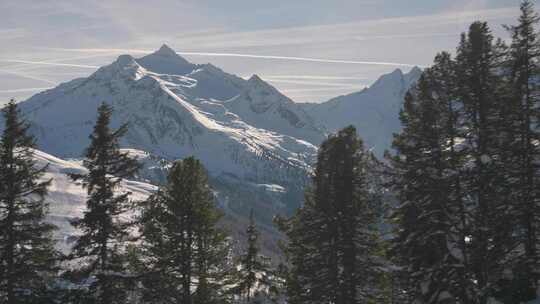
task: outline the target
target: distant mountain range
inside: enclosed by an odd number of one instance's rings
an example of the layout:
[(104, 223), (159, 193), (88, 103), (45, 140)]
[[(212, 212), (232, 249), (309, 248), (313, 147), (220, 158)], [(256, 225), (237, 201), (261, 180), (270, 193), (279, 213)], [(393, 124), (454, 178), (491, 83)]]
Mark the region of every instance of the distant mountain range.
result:
[(316, 157), (317, 146), (329, 133), (348, 125), (355, 125), (368, 146), (378, 155), (389, 148), (393, 132), (400, 131), (398, 115), (405, 92), (418, 78), (421, 73), (420, 69), (414, 68), (406, 74), (399, 70), (382, 76), (370, 87), (359, 92), (334, 98), (322, 104), (300, 104), (293, 101), (256, 75), (247, 80), (225, 72), (210, 64), (199, 65), (190, 63), (164, 44), (160, 49), (153, 53), (138, 59), (128, 55), (122, 55), (112, 64), (102, 67), (89, 77), (76, 79), (35, 95), (27, 100), (19, 103), (22, 112), (32, 125), (31, 132), (36, 136), (39, 149), (46, 153), (65, 159), (79, 159), (89, 143), (89, 136), (94, 124), (98, 105), (104, 101), (115, 107), (111, 125), (116, 127), (123, 123), (129, 123), (129, 131), (121, 143), (123, 148), (128, 148), (146, 164), (139, 180), (149, 183), (157, 184), (163, 181), (167, 165), (170, 161), (192, 155), (200, 159), (208, 169), (212, 186), (220, 204), (232, 221), (242, 221), (252, 207), (261, 224), (271, 230), (270, 225), (272, 214), (292, 212), (302, 202), (302, 192)]

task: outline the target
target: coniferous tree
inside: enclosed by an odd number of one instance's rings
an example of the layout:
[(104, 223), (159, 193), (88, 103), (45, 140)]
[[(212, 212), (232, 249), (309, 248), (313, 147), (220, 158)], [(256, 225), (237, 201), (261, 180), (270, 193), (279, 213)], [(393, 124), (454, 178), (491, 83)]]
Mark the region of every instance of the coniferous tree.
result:
[(212, 192), (208, 185), (207, 176), (202, 164), (192, 156), (174, 164), (170, 170), (166, 184), (162, 187), (144, 203), (140, 219), (142, 239), (140, 251), (141, 258), (138, 267), (141, 276), (143, 303), (179, 303), (194, 304), (227, 303), (231, 297), (227, 286), (230, 282), (229, 274), (232, 270), (232, 264), (230, 260), (230, 243), (225, 233), (216, 226), (222, 214), (216, 209)]
[(123, 179), (134, 175), (139, 168), (138, 162), (134, 159), (130, 158), (126, 152), (121, 152), (119, 148), (119, 139), (127, 132), (127, 125), (123, 125), (116, 130), (111, 130), (109, 126), (113, 109), (103, 102), (98, 109), (98, 116), (93, 132), (90, 136), (91, 142), (87, 149), (83, 164), (88, 169), (88, 173), (83, 175), (72, 175), (73, 180), (82, 180), (82, 185), (88, 192), (87, 208), (82, 219), (74, 220), (73, 225), (82, 231), (82, 235), (77, 239), (70, 257), (79, 261), (84, 265), (81, 270), (89, 280), (91, 285), (91, 302), (104, 304), (121, 303), (126, 302), (126, 282), (129, 277), (126, 273), (125, 250), (132, 224), (126, 219), (127, 213), (133, 207), (129, 197), (129, 192), (119, 194), (115, 193)]
[(289, 239), (286, 250), (290, 266), (287, 285), (288, 301), (292, 303), (364, 303), (376, 295), (377, 290), (373, 284), (378, 264), (374, 255), (377, 248), (376, 223), (377, 217), (373, 207), (370, 203), (367, 185), (367, 163), (371, 155), (362, 149), (362, 141), (357, 137), (355, 128), (351, 126), (340, 131), (322, 144), (319, 150), (316, 168), (313, 179), (313, 188), (306, 192), (304, 206), (282, 226)]
[(540, 145), (536, 144), (540, 141), (540, 88), (538, 84), (538, 78), (540, 74), (540, 47), (536, 27), (539, 23), (540, 17), (535, 12), (531, 1), (523, 1), (520, 6), (521, 14), (518, 20), (518, 25), (506, 27), (511, 35), (512, 39), (506, 55), (505, 73), (509, 74), (509, 90), (508, 99), (505, 110), (507, 120), (504, 125), (507, 137), (506, 145), (507, 149), (506, 167), (508, 186), (512, 190), (513, 214), (523, 250), (519, 253), (519, 257), (514, 270), (513, 290), (505, 296), (522, 301), (534, 299), (540, 274), (540, 197)]
[(47, 283), (56, 270), (56, 260), (59, 256), (55, 250), (52, 238), (52, 232), (55, 227), (45, 222), (48, 205), (44, 200), (50, 180), (43, 182), (42, 178), (46, 167), (36, 168), (37, 164), (33, 158), (35, 145), (34, 138), (27, 133), (29, 127), (27, 123), (21, 119), (15, 103), (13, 99), (3, 110), (5, 125), (3, 133), (0, 139), (0, 302), (9, 304), (22, 303), (47, 303)]
[(494, 43), (489, 29), (485, 23), (475, 22), (462, 38), (454, 61), (445, 52), (436, 57), (434, 66), (425, 71), (415, 87), (408, 93), (401, 116), (403, 130), (394, 140), (397, 156), (391, 158), (394, 172), (392, 181), (401, 203), (396, 213), (398, 228), (395, 240), (394, 254), (409, 280), (405, 287), (412, 298), (425, 303), (442, 303), (449, 301), (468, 303), (486, 303), (492, 298), (500, 297), (508, 287), (503, 285), (508, 270), (512, 268), (512, 256), (516, 250), (516, 217), (515, 190), (522, 184), (517, 177), (523, 172), (517, 160), (515, 130), (522, 130), (522, 121), (515, 106), (513, 90), (509, 90), (507, 73), (512, 70), (503, 64), (512, 60), (503, 60), (506, 48), (501, 42)]
[(393, 145), (397, 153), (391, 160), (393, 168), (391, 184), (397, 193), (400, 204), (394, 215), (398, 229), (394, 238), (393, 254), (396, 263), (402, 267), (406, 281), (402, 282), (410, 301), (415, 299), (424, 303), (438, 303), (451, 299), (467, 302), (467, 287), (472, 284), (466, 277), (461, 265), (465, 265), (463, 237), (467, 215), (464, 211), (459, 183), (460, 171), (458, 165), (459, 154), (455, 149), (458, 136), (454, 94), (454, 64), (448, 53), (442, 53), (436, 56), (434, 66), (424, 71), (417, 84), (406, 96), (404, 107), (400, 115), (403, 128), (401, 133), (395, 137)]
[(461, 101), (464, 136), (464, 152), (468, 159), (464, 169), (463, 186), (467, 194), (466, 204), (471, 211), (469, 230), (470, 234), (466, 236), (469, 266), (474, 276), (475, 302), (484, 304), (495, 293), (494, 284), (503, 272), (508, 254), (514, 247), (512, 222), (510, 216), (511, 212), (510, 196), (506, 185), (504, 156), (506, 147), (503, 143), (502, 128), (505, 124), (503, 112), (505, 88), (501, 73), (501, 44), (493, 42), (493, 37), (486, 23), (476, 22), (471, 25), (467, 35), (463, 35), (457, 51), (456, 63), (457, 97)]
[(240, 295), (245, 298), (246, 303), (250, 303), (256, 294), (251, 292), (255, 289), (261, 289), (269, 295), (275, 291), (275, 276), (271, 270), (270, 259), (267, 257), (260, 254), (260, 250), (258, 242), (259, 234), (257, 230), (253, 214), (253, 210), (251, 210), (250, 217), (250, 221), (246, 231), (247, 237), (247, 250), (240, 256), (239, 263), (240, 268), (239, 273), (239, 280), (238, 287)]

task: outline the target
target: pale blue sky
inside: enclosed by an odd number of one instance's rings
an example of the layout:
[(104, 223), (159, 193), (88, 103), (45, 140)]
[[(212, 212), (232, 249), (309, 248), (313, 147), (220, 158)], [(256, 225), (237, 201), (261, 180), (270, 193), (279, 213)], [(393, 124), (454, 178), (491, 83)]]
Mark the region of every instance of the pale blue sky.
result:
[[(513, 22), (518, 13), (518, 0), (512, 0), (289, 0), (258, 1), (254, 0), (211, 0), (95, 1), (61, 0), (50, 1), (0, 0), (0, 102), (12, 97), (24, 99), (41, 90), (71, 79), (91, 74), (95, 68), (109, 63), (122, 53), (130, 53), (137, 57), (166, 43), (177, 51), (191, 54), (183, 56), (195, 63), (210, 62), (244, 78), (256, 73), (296, 101), (307, 102), (320, 102), (338, 95), (356, 91), (373, 82), (378, 75), (400, 68), (406, 71), (413, 65), (428, 65), (438, 50), (454, 50), (460, 32), (465, 30), (470, 22), (479, 19), (489, 21), (496, 36), (506, 35), (499, 24)], [(249, 57), (230, 57), (231, 54), (256, 55)], [(305, 61), (298, 58), (323, 59), (318, 61)]]

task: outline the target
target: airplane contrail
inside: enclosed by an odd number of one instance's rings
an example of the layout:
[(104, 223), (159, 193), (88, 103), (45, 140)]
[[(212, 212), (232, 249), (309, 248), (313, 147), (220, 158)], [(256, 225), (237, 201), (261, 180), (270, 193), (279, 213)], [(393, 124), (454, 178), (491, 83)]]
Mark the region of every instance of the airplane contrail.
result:
[(181, 55), (204, 56), (231, 57), (255, 58), (258, 59), (271, 59), (282, 60), (303, 61), (309, 62), (330, 63), (351, 64), (374, 65), (397, 66), (413, 67), (418, 65), (411, 64), (405, 63), (387, 62), (377, 61), (366, 61), (344, 60), (302, 57), (288, 56), (259, 55), (249, 54), (227, 53), (217, 53), (195, 52), (176, 52)]
[(303, 75), (261, 75), (262, 78), (267, 79), (297, 79), (318, 80), (365, 80), (369, 78), (363, 77), (359, 77), (339, 76), (335, 76)]
[(39, 61), (17, 60), (15, 59), (0, 59), (1, 62), (19, 63), (28, 64), (44, 65), (57, 66), (72, 67), (83, 68), (96, 69), (100, 66), (84, 65), (77, 64), (59, 63), (55, 62)]
[(26, 88), (16, 89), (0, 90), (0, 93), (14, 93), (23, 92), (40, 91), (49, 89), (52, 87), (39, 87), (35, 88)]
[[(300, 61), (311, 62), (328, 63), (351, 64), (374, 65), (397, 66), (412, 67), (416, 66), (421, 67), (425, 66), (406, 63), (389, 62), (381, 61), (368, 61), (346, 60), (316, 58), (306, 57), (286, 56), (264, 55), (233, 53), (198, 52), (176, 52), (180, 55), (195, 56), (224, 57), (229, 57), (252, 58), (258, 59), (281, 60)], [(148, 54), (153, 51), (134, 49), (107, 49), (93, 48), (81, 49), (59, 48), (46, 48), (51, 50), (75, 52), (101, 52), (124, 53), (129, 53)]]
[(14, 71), (0, 69), (0, 73), (4, 73), (13, 75), (18, 76), (24, 78), (40, 81), (48, 83), (49, 84), (56, 85), (58, 84), (54, 82), (43, 78), (37, 77), (30, 75)]
[(320, 82), (304, 81), (284, 80), (272, 79), (264, 78), (265, 81), (272, 83), (283, 83), (290, 84), (311, 85), (321, 86), (338, 87), (354, 87), (354, 84), (346, 83), (338, 83)]
[(336, 91), (343, 91), (347, 89), (356, 89), (354, 90), (362, 89), (357, 86), (351, 86), (345, 87), (335, 87), (325, 88), (305, 89), (295, 89), (283, 90), (280, 92), (284, 93), (288, 93), (286, 94), (293, 93), (312, 92), (317, 92)]
[[(41, 62), (46, 62), (48, 66), (49, 65), (52, 65), (58, 63), (63, 64), (67, 64), (64, 62), (68, 61), (85, 59), (89, 59), (99, 57), (111, 56), (111, 54), (101, 54), (97, 54), (89, 55), (66, 58), (64, 58), (52, 59), (44, 61), (38, 61)], [(25, 62), (23, 66), (12, 69), (10, 67), (10, 70), (15, 71), (23, 71), (32, 70), (38, 68), (34, 65), (39, 65), (41, 64), (29, 65), (28, 66), (28, 62), (25, 59)]]

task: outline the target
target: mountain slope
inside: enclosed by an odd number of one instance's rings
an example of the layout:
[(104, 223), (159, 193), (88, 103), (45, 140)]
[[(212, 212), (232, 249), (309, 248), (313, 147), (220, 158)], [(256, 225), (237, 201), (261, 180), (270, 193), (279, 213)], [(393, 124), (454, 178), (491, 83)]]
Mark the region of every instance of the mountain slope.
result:
[(268, 130), (298, 138), (303, 139), (315, 144), (319, 144), (324, 138), (323, 132), (315, 126), (313, 119), (307, 115), (303, 108), (281, 93), (276, 89), (261, 79), (257, 75), (253, 75), (248, 81), (243, 91), (236, 97), (228, 101), (225, 105), (227, 109), (236, 114), (245, 122), (259, 128)]
[[(51, 179), (51, 184), (47, 195), (45, 199), (49, 204), (49, 208), (48, 221), (56, 225), (59, 229), (55, 231), (55, 237), (58, 242), (57, 244), (61, 249), (65, 249), (69, 248), (69, 244), (78, 233), (74, 227), (70, 225), (71, 220), (82, 217), (86, 206), (87, 193), (79, 183), (74, 183), (67, 174), (74, 173), (84, 174), (88, 170), (82, 166), (80, 161), (69, 161), (63, 160), (39, 150), (34, 150), (34, 158), (36, 162), (36, 166), (40, 168), (47, 166), (43, 179), (47, 180)], [(125, 180), (118, 190), (120, 193), (130, 191), (132, 200), (143, 200), (158, 188), (147, 183), (129, 180)]]
[(380, 157), (386, 149), (391, 148), (392, 134), (400, 130), (399, 112), (406, 92), (417, 80), (420, 76), (421, 70), (415, 67), (410, 72), (405, 74), (399, 69), (382, 76), (371, 86), (359, 92), (337, 97), (320, 104), (302, 104), (307, 113), (326, 128), (327, 132), (333, 132), (348, 125), (354, 125), (366, 144)]

